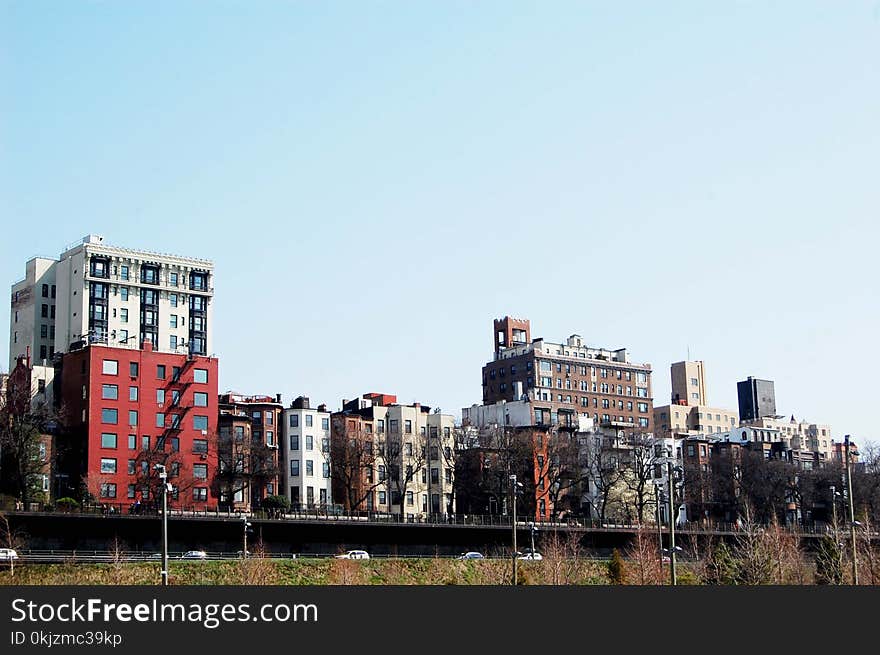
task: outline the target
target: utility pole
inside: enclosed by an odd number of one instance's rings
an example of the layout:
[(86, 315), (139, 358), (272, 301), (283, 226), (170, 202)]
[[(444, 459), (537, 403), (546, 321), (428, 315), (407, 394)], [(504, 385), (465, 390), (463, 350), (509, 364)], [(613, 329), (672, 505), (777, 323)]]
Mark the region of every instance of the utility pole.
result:
[(669, 517), (669, 544), (670, 566), (670, 582), (673, 587), (677, 585), (676, 563), (675, 540), (675, 523), (674, 508), (675, 500), (674, 475), (672, 460), (667, 460), (667, 473), (669, 480), (669, 497), (668, 501)]
[(167, 485), (167, 473), (164, 465), (160, 464), (155, 464), (153, 469), (157, 471), (161, 486), (162, 500), (162, 545), (161, 586), (168, 586), (168, 523), (167, 516), (168, 512), (167, 497), (168, 490)]
[(856, 532), (856, 523), (854, 515), (854, 503), (852, 487), (851, 462), (851, 450), (850, 435), (845, 435), (846, 476), (849, 510), (851, 541), (852, 547), (852, 568), (853, 584), (858, 586), (858, 570)]
[(517, 477), (515, 474), (510, 475), (511, 487), (512, 528), (512, 585), (516, 587), (517, 581), (517, 542), (516, 519), (516, 499)]

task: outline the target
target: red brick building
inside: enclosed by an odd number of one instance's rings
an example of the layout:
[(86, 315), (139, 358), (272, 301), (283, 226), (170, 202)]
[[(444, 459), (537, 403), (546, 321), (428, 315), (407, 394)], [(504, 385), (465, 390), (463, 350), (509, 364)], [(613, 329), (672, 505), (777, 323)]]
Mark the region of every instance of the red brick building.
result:
[(216, 358), (154, 351), (151, 343), (145, 340), (140, 351), (94, 344), (64, 355), (61, 364), (61, 410), (68, 428), (66, 438), (72, 441), (68, 450), (76, 455), (65, 464), (66, 472), (98, 501), (127, 512), (157, 503), (158, 478), (154, 464), (164, 464), (174, 491), (169, 497), (171, 507), (204, 508), (218, 503), (209, 491), (216, 466), (218, 363)]

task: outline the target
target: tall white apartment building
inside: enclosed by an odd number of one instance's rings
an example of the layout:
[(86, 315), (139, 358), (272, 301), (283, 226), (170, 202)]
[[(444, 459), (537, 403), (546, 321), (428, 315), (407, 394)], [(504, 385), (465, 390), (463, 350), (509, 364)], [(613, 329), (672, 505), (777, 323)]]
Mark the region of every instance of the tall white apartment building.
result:
[(102, 343), (116, 347), (139, 348), (144, 339), (152, 342), (155, 351), (208, 355), (212, 349), (213, 282), (214, 264), (206, 260), (121, 248), (105, 244), (102, 236), (88, 235), (79, 243), (63, 251), (57, 260), (39, 257), (26, 262), (26, 277), (12, 286), (10, 341), (10, 370), (18, 356), (27, 354), (28, 347), (35, 363), (88, 343)]
[(294, 509), (323, 509), (332, 503), (330, 459), (330, 414), (323, 405), (311, 409), (308, 397), (299, 396), (283, 412), (283, 435), (285, 491)]

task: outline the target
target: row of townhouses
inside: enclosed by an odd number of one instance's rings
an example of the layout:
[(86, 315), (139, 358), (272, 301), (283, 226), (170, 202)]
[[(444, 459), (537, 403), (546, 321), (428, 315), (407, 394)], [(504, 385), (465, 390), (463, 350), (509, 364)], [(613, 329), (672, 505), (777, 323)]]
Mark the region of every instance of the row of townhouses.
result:
[[(283, 496), (295, 510), (387, 513), (411, 517), (507, 513), (512, 497), (538, 520), (561, 519), (567, 514), (605, 519), (612, 515), (647, 520), (650, 507), (664, 520), (658, 499), (675, 464), (678, 476), (708, 468), (711, 455), (726, 449), (759, 448), (809, 468), (842, 456), (828, 426), (776, 415), (774, 382), (752, 378), (738, 383), (738, 410), (709, 405), (703, 361), (672, 363), (670, 403), (655, 407), (650, 364), (632, 361), (628, 350), (592, 346), (576, 333), (559, 343), (531, 337), (530, 320), (506, 316), (493, 322), (494, 353), (482, 367), (482, 402), (463, 409), (460, 421), (420, 403), (401, 404), (393, 394), (364, 393), (333, 410), (302, 395), (285, 404), (281, 394), (220, 393), (213, 338), (214, 268), (211, 261), (114, 247), (91, 234), (56, 258), (34, 258), (26, 263), (26, 277), (12, 286), (8, 374), (2, 382), (3, 406), (14, 411), (46, 411), (46, 432), (38, 451), (47, 463), (36, 484), (44, 500), (78, 495), (134, 513), (157, 502), (157, 463), (170, 473), (173, 507), (247, 509), (262, 507), (270, 497)], [(680, 502), (679, 517), (700, 517), (707, 511), (699, 498)]]

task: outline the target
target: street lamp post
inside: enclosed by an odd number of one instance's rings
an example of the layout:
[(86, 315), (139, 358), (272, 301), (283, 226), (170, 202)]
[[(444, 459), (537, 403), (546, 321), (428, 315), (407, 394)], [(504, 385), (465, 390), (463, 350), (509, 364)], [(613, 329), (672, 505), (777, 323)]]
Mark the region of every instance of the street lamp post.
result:
[(512, 528), (512, 581), (511, 583), (514, 587), (517, 583), (517, 542), (516, 519), (516, 503), (517, 475), (510, 475), (511, 487)]
[(850, 435), (845, 435), (845, 444), (846, 476), (849, 512), (852, 553), (852, 568), (853, 584), (858, 586), (858, 570), (856, 532), (856, 523), (854, 515), (854, 502), (852, 488), (851, 461), (851, 450)]
[(161, 464), (155, 464), (153, 469), (157, 471), (161, 486), (162, 500), (162, 552), (161, 577), (161, 586), (168, 586), (168, 527), (167, 516), (168, 512), (167, 501), (168, 486), (167, 485), (167, 474), (165, 466)]
[(662, 482), (658, 480), (654, 482), (655, 490), (655, 498), (656, 520), (658, 535), (658, 552), (660, 560), (661, 570), (662, 571), (663, 542), (662, 535), (662, 527), (660, 507), (662, 500)]
[(247, 543), (247, 537), (248, 531), (252, 524), (248, 520), (246, 515), (242, 514), (241, 519), (242, 519), (243, 533), (243, 546), (242, 557), (246, 560), (248, 556)]
[(675, 526), (674, 505), (675, 501), (674, 484), (674, 473), (671, 458), (667, 463), (667, 470), (669, 487), (668, 491), (669, 495), (668, 501), (669, 519), (669, 547), (671, 586), (677, 586), (676, 560), (675, 533)]
[(835, 485), (831, 485), (830, 488), (832, 498), (831, 502), (832, 504), (833, 526), (835, 533), (837, 530), (838, 523), (837, 518), (837, 499), (838, 493)]

